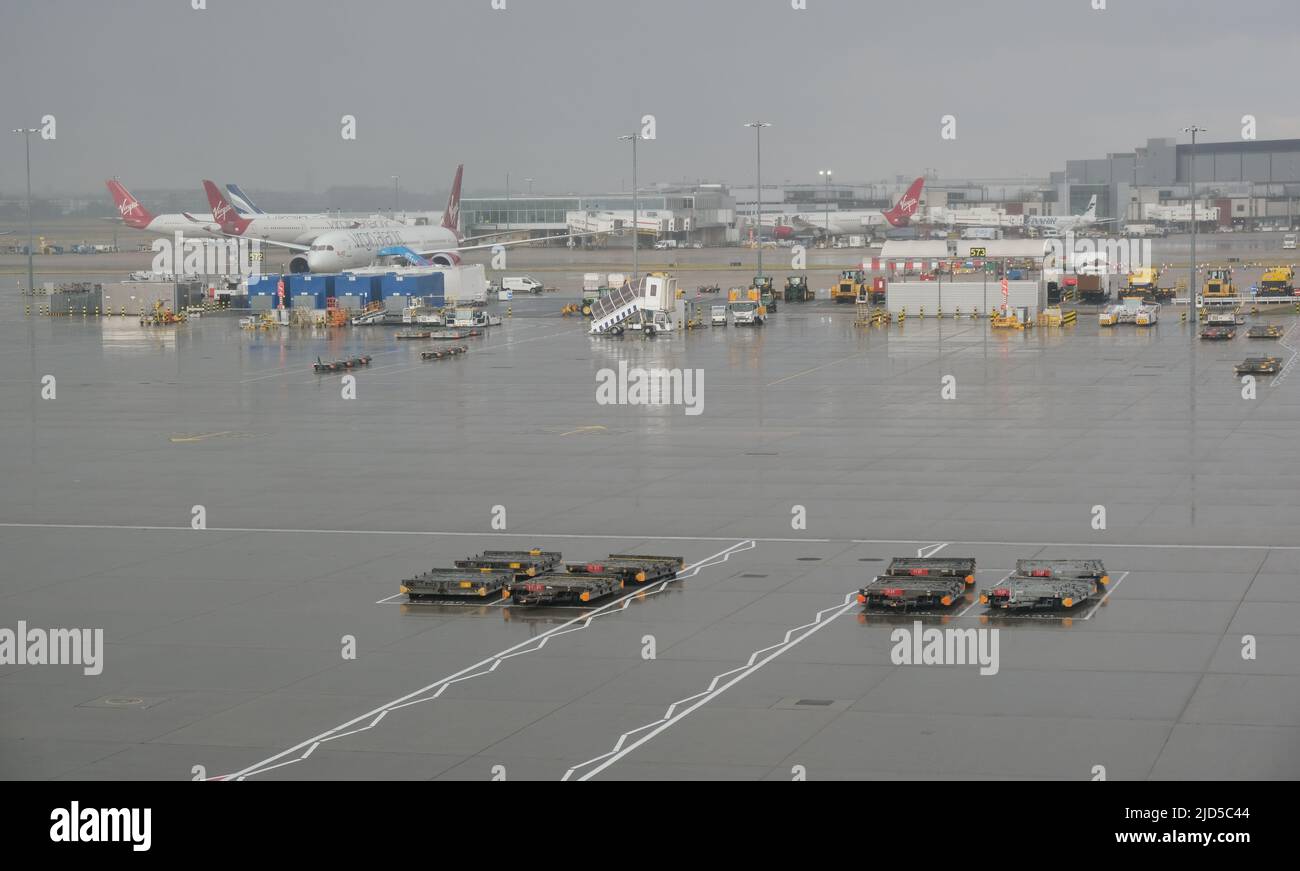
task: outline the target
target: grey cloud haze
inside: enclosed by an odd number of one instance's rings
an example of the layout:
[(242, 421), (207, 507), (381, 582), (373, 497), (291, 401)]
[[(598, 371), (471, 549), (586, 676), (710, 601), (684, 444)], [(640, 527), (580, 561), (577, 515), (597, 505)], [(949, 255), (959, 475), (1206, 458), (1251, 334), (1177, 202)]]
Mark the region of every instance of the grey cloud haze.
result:
[[(1299, 137), (1292, 67), (1297, 31), (1294, 0), (1108, 0), (1106, 11), (1094, 11), (1089, 0), (997, 0), (993, 2), (808, 0), (808, 10), (793, 11), (788, 0), (507, 0), (506, 11), (494, 11), (490, 0), (264, 0), (207, 0), (207, 10), (192, 11), (189, 0), (49, 0), (8, 4), (1, 41), (6, 129), (57, 116), (58, 141), (32, 144), (37, 191), (102, 192), (102, 179), (116, 174), (133, 187), (187, 187), (205, 176), (265, 189), (322, 189), (337, 185), (386, 185), (395, 173), (411, 191), (444, 190), (456, 163), (465, 161), (467, 194), (503, 190), (505, 173), (533, 177), (536, 192), (617, 189), (627, 181), (629, 157), (616, 135), (632, 130), (643, 112), (657, 116), (658, 140), (641, 148), (642, 179), (752, 181), (753, 136), (740, 125), (753, 116), (774, 122), (764, 136), (765, 181), (808, 180), (827, 165), (846, 181), (938, 170), (939, 175), (1018, 176), (1058, 170), (1066, 158), (1122, 151), (1195, 121), (1209, 128), (1208, 140), (1238, 138), (1243, 113), (1259, 118), (1259, 138)], [(23, 181), (21, 138), (7, 135), (0, 143), (0, 192), (17, 192)], [(338, 135), (342, 114), (357, 116), (358, 139), (347, 143)], [(940, 116), (957, 115), (958, 141), (940, 140)]]

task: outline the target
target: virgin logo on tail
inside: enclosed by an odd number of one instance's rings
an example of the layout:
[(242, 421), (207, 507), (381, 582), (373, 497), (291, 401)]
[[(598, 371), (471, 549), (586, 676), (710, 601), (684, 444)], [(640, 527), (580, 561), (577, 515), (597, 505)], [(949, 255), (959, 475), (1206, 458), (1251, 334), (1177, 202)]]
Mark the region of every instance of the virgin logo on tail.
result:
[(442, 221), (442, 226), (459, 235), (458, 227), (459, 223), (459, 205), (463, 172), (463, 164), (458, 166)]
[(115, 180), (109, 180), (105, 182), (114, 200), (120, 215), (128, 226), (139, 229), (147, 227), (152, 221), (154, 216), (147, 211), (129, 192), (125, 187)]
[(899, 227), (907, 226), (919, 207), (919, 197), (925, 181), (924, 177), (917, 177), (892, 209), (882, 212), (883, 215), (892, 226)]
[(238, 212), (216, 185), (211, 180), (204, 180), (203, 185), (208, 198), (214, 220), (221, 228), (223, 232), (242, 235), (252, 221), (241, 217)]

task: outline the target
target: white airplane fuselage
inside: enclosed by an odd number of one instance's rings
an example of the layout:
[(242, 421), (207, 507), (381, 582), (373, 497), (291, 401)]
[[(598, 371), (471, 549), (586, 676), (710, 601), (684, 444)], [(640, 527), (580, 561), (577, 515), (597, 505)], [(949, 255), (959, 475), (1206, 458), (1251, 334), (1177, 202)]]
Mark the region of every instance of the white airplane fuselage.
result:
[(402, 246), (425, 255), (446, 252), (449, 257), (461, 246), (455, 232), (439, 225), (413, 226), (395, 226), (339, 230), (318, 234), (309, 240), (310, 250), (294, 256), (291, 262), (291, 270), (329, 273), (371, 265), (380, 249), (393, 246)]

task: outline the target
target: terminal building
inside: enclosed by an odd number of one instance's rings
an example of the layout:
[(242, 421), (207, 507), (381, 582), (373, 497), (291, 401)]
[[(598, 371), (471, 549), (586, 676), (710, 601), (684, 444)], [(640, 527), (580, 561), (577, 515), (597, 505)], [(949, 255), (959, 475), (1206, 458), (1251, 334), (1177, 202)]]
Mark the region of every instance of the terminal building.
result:
[(1208, 142), (1195, 145), (1195, 167), (1192, 163), (1192, 146), (1169, 138), (1155, 138), (1130, 152), (1111, 153), (1102, 158), (1069, 160), (1063, 171), (1050, 174), (1056, 201), (1069, 206), (1058, 213), (1079, 214), (1093, 195), (1098, 196), (1098, 217), (1112, 219), (1119, 225), (1148, 222), (1183, 223), (1190, 221), (1192, 184), (1194, 178), (1198, 221), (1243, 229), (1292, 227), (1297, 223), (1296, 202), (1300, 195), (1300, 139)]
[[(462, 231), (469, 236), (500, 233), (525, 235), (542, 240), (549, 236), (562, 236), (572, 233), (597, 233), (599, 237), (583, 240), (578, 244), (590, 247), (630, 247), (634, 207), (631, 193), (593, 195), (537, 196), (480, 199), (467, 197), (461, 201)], [(680, 188), (656, 188), (642, 192), (637, 198), (637, 222), (642, 243), (671, 239), (683, 244), (720, 245), (732, 240), (736, 205), (724, 186), (715, 184)]]

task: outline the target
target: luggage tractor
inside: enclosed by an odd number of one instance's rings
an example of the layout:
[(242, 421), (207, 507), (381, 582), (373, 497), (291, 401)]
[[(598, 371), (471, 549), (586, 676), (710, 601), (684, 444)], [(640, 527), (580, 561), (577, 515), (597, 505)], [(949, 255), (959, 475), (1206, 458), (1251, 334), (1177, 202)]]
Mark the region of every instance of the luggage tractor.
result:
[(777, 298), (774, 286), (774, 280), (772, 276), (754, 276), (751, 287), (759, 292), (760, 300), (770, 313), (777, 311)]
[(807, 274), (787, 275), (784, 288), (784, 301), (788, 303), (797, 302), (805, 302), (813, 300), (813, 291), (809, 288)]
[(1238, 298), (1238, 292), (1233, 279), (1233, 272), (1231, 268), (1226, 266), (1215, 266), (1207, 268), (1201, 296), (1206, 300), (1233, 300)]
[(1258, 297), (1289, 297), (1294, 295), (1294, 269), (1290, 266), (1275, 266), (1267, 269), (1262, 275), (1259, 284)]
[(1143, 267), (1135, 269), (1128, 274), (1124, 296), (1139, 296), (1147, 301), (1156, 301), (1173, 295), (1172, 289), (1166, 291), (1161, 289), (1158, 284), (1160, 272), (1157, 268)]
[(856, 303), (859, 293), (860, 286), (864, 283), (865, 279), (864, 273), (860, 270), (843, 270), (836, 284), (831, 288), (831, 297), (835, 303)]

